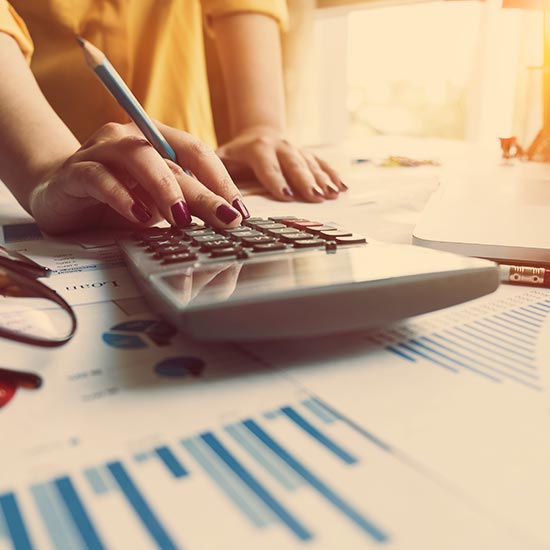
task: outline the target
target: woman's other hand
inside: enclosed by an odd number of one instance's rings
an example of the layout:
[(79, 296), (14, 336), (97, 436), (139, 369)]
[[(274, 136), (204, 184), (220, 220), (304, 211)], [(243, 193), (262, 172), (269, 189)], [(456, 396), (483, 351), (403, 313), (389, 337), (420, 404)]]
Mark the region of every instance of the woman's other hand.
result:
[(233, 139), (219, 148), (217, 152), (231, 175), (237, 181), (255, 179), (273, 196), (281, 201), (302, 200), (310, 202), (321, 202), (325, 199), (336, 199), (341, 191), (348, 190), (338, 175), (327, 163), (310, 152), (292, 145), (278, 132), (268, 127), (253, 127), (243, 131)]

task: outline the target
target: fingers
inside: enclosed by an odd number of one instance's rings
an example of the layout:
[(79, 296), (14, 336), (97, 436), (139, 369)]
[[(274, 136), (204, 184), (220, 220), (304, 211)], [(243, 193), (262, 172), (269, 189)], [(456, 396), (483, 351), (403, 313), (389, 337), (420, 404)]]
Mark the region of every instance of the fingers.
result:
[(330, 168), (326, 163), (321, 164), (314, 155), (294, 148), (289, 145), (277, 151), (267, 143), (260, 143), (255, 145), (253, 151), (248, 160), (256, 178), (277, 200), (288, 201), (294, 200), (298, 196), (310, 202), (321, 202), (325, 199), (336, 199), (341, 191), (348, 189), (340, 181), (335, 171)]
[(328, 175), (334, 184), (342, 191), (346, 191), (349, 189), (340, 178), (338, 174), (327, 162), (320, 158), (316, 156), (313, 157), (317, 162), (322, 170)]
[(309, 153), (305, 152), (303, 154), (308, 167), (312, 174), (319, 188), (322, 189), (324, 197), (328, 199), (337, 199), (340, 192), (339, 185), (335, 184), (329, 174), (325, 171), (323, 169), (315, 156)]
[(251, 155), (250, 164), (256, 178), (273, 196), (282, 201), (290, 201), (295, 199), (295, 195), (283, 173), (276, 154), (271, 147), (256, 147), (256, 155)]
[[(188, 134), (172, 129), (168, 131), (170, 139), (174, 140), (180, 158), (185, 158), (187, 168), (193, 170), (197, 179), (172, 162), (163, 158), (159, 154), (144, 137), (136, 134), (136, 129), (131, 125), (108, 124), (89, 141), (82, 150), (75, 155), (76, 160), (91, 159), (109, 168), (123, 185), (134, 195), (146, 195), (148, 204), (152, 205), (173, 225), (182, 227), (191, 223), (191, 212), (217, 227), (233, 227), (249, 216), (240, 194), (220, 160), (208, 147)], [(134, 216), (141, 221), (146, 219), (138, 204), (134, 209)]]
[(235, 209), (245, 219), (250, 216), (244, 204), (240, 193), (220, 159), (213, 150), (190, 134), (159, 123), (159, 127), (176, 152), (179, 165), (191, 171), (200, 182), (213, 193), (221, 197)]
[(72, 164), (69, 176), (73, 181), (78, 182), (78, 188), (82, 196), (80, 202), (80, 207), (92, 206), (98, 202), (107, 204), (120, 215), (133, 222), (146, 223), (151, 220), (152, 214), (144, 203), (135, 199), (122, 183), (101, 163), (88, 161)]
[(174, 225), (179, 226), (185, 226), (192, 222), (189, 208), (185, 201), (180, 185), (165, 161), (144, 137), (133, 135), (126, 135), (114, 141), (107, 141), (98, 143), (93, 147), (93, 151), (85, 151), (86, 155), (92, 154), (95, 161), (112, 168), (116, 174), (124, 174), (128, 177), (120, 176), (130, 190), (137, 185), (141, 186), (150, 196), (164, 218)]
[(299, 197), (309, 202), (321, 202), (326, 199), (338, 198), (340, 192), (347, 189), (333, 169), (325, 162), (308, 152), (292, 145), (275, 132), (264, 129), (252, 128), (219, 148), (218, 152), (231, 173), (237, 176), (236, 167), (248, 166), (253, 172), (256, 178), (276, 199), (289, 201)]
[[(201, 182), (185, 173), (181, 167), (170, 161), (166, 161), (167, 165), (173, 174), (181, 189), (183, 189), (192, 214), (200, 218), (208, 224), (222, 228), (231, 228), (239, 226), (243, 219), (242, 210), (247, 210), (239, 197), (233, 201), (233, 205), (221, 196), (215, 193), (206, 187)], [(240, 202), (241, 210), (234, 206)]]

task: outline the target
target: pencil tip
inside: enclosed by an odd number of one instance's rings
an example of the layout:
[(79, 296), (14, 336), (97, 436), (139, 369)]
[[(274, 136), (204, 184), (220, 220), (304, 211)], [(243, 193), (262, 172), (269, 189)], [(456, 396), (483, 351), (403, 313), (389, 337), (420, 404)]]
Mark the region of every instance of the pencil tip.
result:
[(76, 39), (80, 46), (84, 47), (86, 42), (81, 36), (77, 35), (76, 38)]

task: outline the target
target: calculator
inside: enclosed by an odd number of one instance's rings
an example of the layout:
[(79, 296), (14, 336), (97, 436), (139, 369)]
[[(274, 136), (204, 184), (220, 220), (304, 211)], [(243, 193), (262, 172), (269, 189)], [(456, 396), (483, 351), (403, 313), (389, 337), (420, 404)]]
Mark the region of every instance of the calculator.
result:
[(284, 339), (332, 334), (383, 326), (401, 319), (467, 301), (494, 291), (499, 285), (498, 267), (492, 262), (414, 246), (370, 242), (363, 236), (323, 222), (290, 216), (250, 217), (239, 228), (219, 229), (195, 222), (185, 228), (153, 227), (126, 234), (118, 242), (128, 267), (151, 307), (187, 335), (200, 340), (223, 341), (248, 341), (268, 339)]

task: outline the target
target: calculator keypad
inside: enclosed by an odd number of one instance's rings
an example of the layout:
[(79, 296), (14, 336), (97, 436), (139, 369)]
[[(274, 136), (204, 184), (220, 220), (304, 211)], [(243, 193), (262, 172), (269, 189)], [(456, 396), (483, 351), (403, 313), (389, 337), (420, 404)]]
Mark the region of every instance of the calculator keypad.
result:
[(134, 238), (152, 258), (162, 264), (181, 264), (210, 259), (244, 259), (258, 255), (316, 249), (324, 250), (328, 253), (335, 253), (340, 246), (359, 245), (368, 243), (364, 237), (317, 221), (289, 216), (275, 216), (268, 218), (250, 218), (237, 228), (221, 230), (195, 223), (185, 228), (150, 228), (135, 233)]

